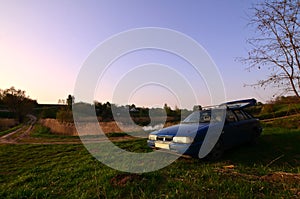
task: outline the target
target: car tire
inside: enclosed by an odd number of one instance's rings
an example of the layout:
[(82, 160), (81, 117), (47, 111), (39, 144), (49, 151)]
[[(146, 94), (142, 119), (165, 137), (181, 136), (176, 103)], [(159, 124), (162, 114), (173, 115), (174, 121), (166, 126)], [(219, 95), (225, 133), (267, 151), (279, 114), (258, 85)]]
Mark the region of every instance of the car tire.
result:
[(215, 144), (214, 148), (211, 151), (206, 157), (206, 159), (210, 161), (214, 161), (220, 159), (222, 156), (224, 152), (224, 148), (222, 143), (220, 140)]

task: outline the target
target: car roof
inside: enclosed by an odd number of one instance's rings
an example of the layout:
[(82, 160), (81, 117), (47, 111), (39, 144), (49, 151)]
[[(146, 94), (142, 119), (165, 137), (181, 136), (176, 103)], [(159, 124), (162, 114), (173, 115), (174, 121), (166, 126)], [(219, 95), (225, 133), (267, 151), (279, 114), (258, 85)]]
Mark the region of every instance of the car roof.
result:
[(219, 107), (225, 107), (223, 106), (227, 107), (227, 109), (235, 110), (238, 109), (242, 109), (247, 107), (254, 106), (256, 103), (257, 102), (256, 99), (252, 98), (251, 99), (247, 99), (231, 101), (229, 102), (223, 103), (219, 105), (209, 106), (203, 107), (203, 110), (215, 109)]
[(238, 100), (229, 102), (227, 102), (220, 105), (224, 105), (226, 106), (230, 109), (242, 109), (248, 107), (253, 106), (255, 105), (257, 101), (253, 98), (251, 99)]

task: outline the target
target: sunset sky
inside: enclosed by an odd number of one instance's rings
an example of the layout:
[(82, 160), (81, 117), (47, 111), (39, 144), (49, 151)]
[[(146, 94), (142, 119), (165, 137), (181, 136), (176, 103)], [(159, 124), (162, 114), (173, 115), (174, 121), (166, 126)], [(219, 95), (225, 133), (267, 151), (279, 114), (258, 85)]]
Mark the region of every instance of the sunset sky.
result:
[[(253, 34), (253, 30), (247, 26), (247, 15), (251, 14), (249, 8), (258, 1), (244, 0), (230, 0), (226, 1), (208, 0), (193, 0), (189, 1), (169, 0), (160, 1), (156, 0), (149, 1), (141, 0), (111, 0), (103, 1), (89, 0), (85, 1), (69, 0), (0, 0), (0, 88), (4, 89), (13, 86), (19, 89), (25, 90), (28, 95), (40, 103), (57, 103), (59, 99), (65, 99), (69, 94), (73, 94), (76, 79), (82, 65), (92, 51), (102, 42), (111, 36), (130, 29), (146, 27), (158, 27), (172, 29), (184, 33), (195, 40), (204, 47), (217, 66), (223, 79), (226, 91), (226, 96), (228, 100), (240, 99), (254, 97), (259, 101), (264, 102), (271, 99), (276, 90), (268, 89), (256, 89), (242, 86), (246, 84), (253, 83), (267, 75), (266, 71), (255, 71), (249, 72), (245, 70), (246, 66), (236, 61), (235, 57), (246, 56), (248, 47), (245, 40)], [(102, 102), (111, 101), (112, 97), (113, 83), (118, 81), (125, 73), (138, 65), (154, 62), (163, 64), (174, 65), (176, 69), (184, 71), (186, 66), (177, 58), (162, 52), (153, 52), (145, 50), (134, 55), (129, 55), (111, 66), (107, 75), (101, 80), (104, 86), (99, 86), (95, 94), (95, 99)], [(167, 103), (172, 107), (178, 105), (170, 93), (163, 88), (142, 87), (128, 102), (143, 106), (158, 106)], [(210, 105), (210, 99), (205, 84), (191, 75), (190, 80), (192, 85), (199, 85), (201, 92), (197, 93), (198, 100), (201, 104)], [(185, 105), (186, 108), (192, 108)]]

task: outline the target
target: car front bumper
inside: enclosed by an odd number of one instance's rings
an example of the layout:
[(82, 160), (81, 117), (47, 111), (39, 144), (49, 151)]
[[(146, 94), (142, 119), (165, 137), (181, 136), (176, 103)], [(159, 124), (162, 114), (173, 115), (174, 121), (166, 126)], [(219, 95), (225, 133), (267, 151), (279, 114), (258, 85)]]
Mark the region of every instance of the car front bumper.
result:
[[(198, 156), (199, 151), (202, 145), (202, 142), (198, 142), (190, 144), (178, 143), (172, 142), (170, 143), (169, 144), (169, 150), (170, 150), (176, 153), (181, 154), (195, 156), (195, 155)], [(158, 148), (156, 147), (155, 146), (155, 142), (158, 142), (154, 140), (147, 140), (147, 143), (149, 147), (154, 148)]]

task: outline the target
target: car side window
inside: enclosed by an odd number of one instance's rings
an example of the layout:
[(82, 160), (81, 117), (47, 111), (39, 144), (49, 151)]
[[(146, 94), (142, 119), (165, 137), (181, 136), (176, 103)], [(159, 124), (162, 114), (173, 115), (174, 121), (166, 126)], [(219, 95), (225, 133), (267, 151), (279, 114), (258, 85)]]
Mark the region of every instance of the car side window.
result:
[(243, 112), (239, 110), (235, 110), (234, 112), (236, 115), (239, 121), (246, 120), (247, 118), (243, 113)]
[(253, 116), (247, 112), (243, 110), (243, 112), (247, 118), (248, 119), (249, 119), (253, 118)]
[(237, 120), (237, 119), (235, 115), (231, 110), (227, 110), (226, 117), (226, 121), (230, 123), (238, 121)]

